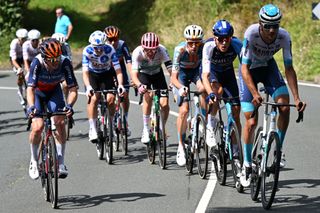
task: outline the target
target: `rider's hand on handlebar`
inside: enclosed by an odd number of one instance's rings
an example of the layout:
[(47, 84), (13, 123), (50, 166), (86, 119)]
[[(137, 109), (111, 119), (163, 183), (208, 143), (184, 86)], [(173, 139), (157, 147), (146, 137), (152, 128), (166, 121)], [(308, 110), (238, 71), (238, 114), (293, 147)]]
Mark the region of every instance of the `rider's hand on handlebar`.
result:
[(179, 95), (182, 96), (187, 96), (188, 88), (184, 86), (182, 86), (178, 91)]
[(214, 93), (210, 93), (208, 96), (208, 100), (209, 104), (212, 104), (217, 101), (217, 97)]
[(29, 118), (33, 118), (35, 114), (36, 109), (34, 105), (29, 107), (28, 106), (27, 113)]
[(298, 99), (295, 101), (296, 108), (298, 112), (303, 112), (304, 111), (306, 107), (306, 103), (301, 101), (302, 100)]
[(126, 92), (126, 91), (123, 85), (119, 85), (117, 89), (117, 91), (120, 97), (123, 97), (125, 92)]
[(256, 95), (253, 95), (253, 99), (252, 102), (255, 107), (257, 107), (261, 105), (263, 100), (263, 99), (258, 92)]
[(91, 85), (87, 85), (89, 86), (86, 86), (86, 95), (88, 98), (93, 96), (93, 91), (94, 91)]
[(138, 88), (139, 95), (140, 93), (141, 95), (145, 93), (147, 90), (147, 86), (142, 84), (140, 84)]
[(67, 116), (69, 117), (73, 115), (74, 112), (71, 104), (67, 104), (64, 108), (64, 111), (67, 112)]

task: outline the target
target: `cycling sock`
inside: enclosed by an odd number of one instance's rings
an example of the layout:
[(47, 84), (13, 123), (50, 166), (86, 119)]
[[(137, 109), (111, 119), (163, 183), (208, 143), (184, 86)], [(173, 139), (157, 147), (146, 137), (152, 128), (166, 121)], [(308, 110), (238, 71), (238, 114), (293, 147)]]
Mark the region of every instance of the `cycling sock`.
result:
[(244, 165), (247, 167), (251, 167), (252, 161), (251, 154), (253, 145), (251, 144), (244, 144)]
[(94, 117), (93, 119), (89, 119), (89, 123), (90, 129), (92, 129), (96, 130), (96, 120)]
[(143, 124), (145, 129), (150, 129), (149, 125), (150, 119), (150, 115), (143, 115)]
[(201, 113), (205, 118), (206, 116), (206, 109), (205, 108), (201, 108)]
[(33, 161), (37, 161), (38, 159), (38, 149), (39, 145), (37, 144), (30, 144), (31, 154), (31, 160)]
[(283, 145), (286, 132), (284, 131), (282, 131), (278, 129), (277, 132), (279, 136), (280, 142), (280, 147), (282, 148)]
[[(186, 133), (183, 133), (182, 136), (182, 142), (184, 142), (186, 137)], [(178, 140), (180, 143), (180, 134), (178, 132)]]

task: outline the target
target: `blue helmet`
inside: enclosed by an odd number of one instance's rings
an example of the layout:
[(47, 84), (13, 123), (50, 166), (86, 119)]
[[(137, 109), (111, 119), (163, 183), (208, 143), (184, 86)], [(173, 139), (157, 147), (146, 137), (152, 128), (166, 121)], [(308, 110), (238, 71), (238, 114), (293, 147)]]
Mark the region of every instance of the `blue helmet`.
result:
[(228, 37), (233, 36), (234, 30), (232, 26), (228, 21), (224, 20), (218, 20), (214, 25), (212, 29), (214, 35), (218, 37)]
[(259, 16), (259, 18), (261, 22), (273, 24), (279, 24), (282, 17), (282, 15), (278, 7), (272, 4), (268, 4), (264, 6), (260, 9)]

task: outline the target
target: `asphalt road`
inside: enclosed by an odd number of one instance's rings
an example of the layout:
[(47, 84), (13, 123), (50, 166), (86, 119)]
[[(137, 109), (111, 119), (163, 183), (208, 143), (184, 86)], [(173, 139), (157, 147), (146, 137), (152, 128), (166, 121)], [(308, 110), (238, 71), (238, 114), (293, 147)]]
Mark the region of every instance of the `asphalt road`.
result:
[[(227, 180), (227, 186), (223, 187), (216, 183), (214, 174), (209, 174), (207, 180), (201, 180), (196, 173), (190, 176), (187, 175), (185, 169), (177, 166), (175, 159), (177, 144), (174, 110), (177, 113), (177, 107), (171, 103), (172, 114), (169, 119), (167, 128), (169, 132), (168, 165), (167, 170), (161, 170), (157, 164), (151, 165), (147, 162), (145, 146), (140, 142), (142, 127), (142, 118), (141, 107), (135, 104), (138, 98), (132, 96), (131, 110), (129, 120), (132, 133), (129, 142), (129, 149), (128, 156), (116, 152), (114, 164), (109, 166), (105, 161), (98, 160), (95, 148), (87, 139), (88, 127), (86, 116), (86, 98), (81, 94), (74, 108), (76, 112), (74, 116), (77, 125), (72, 129), (70, 141), (68, 142), (65, 161), (69, 170), (69, 178), (59, 181), (59, 198), (58, 211), (77, 212), (193, 212), (207, 209), (207, 212), (252, 212), (262, 211), (261, 203), (252, 203), (248, 189), (242, 194), (237, 193), (233, 187), (231, 175)], [(5, 72), (0, 72), (0, 95), (1, 99), (0, 110), (0, 158), (2, 162), (0, 166), (0, 212), (53, 212), (49, 204), (44, 201), (40, 181), (32, 181), (28, 175), (28, 168), (30, 157), (28, 134), (25, 130), (26, 122), (14, 88), (15, 82), (15, 76)], [(320, 167), (318, 163), (320, 146), (318, 141), (320, 137), (319, 128), (319, 88), (300, 86), (301, 97), (309, 103), (303, 124), (295, 124), (296, 113), (291, 114), (291, 123), (287, 135), (285, 149), (288, 165), (280, 174), (280, 190), (277, 194), (272, 210), (280, 212), (312, 212), (319, 211), (320, 203)], [(81, 86), (81, 75), (77, 74), (78, 80)]]

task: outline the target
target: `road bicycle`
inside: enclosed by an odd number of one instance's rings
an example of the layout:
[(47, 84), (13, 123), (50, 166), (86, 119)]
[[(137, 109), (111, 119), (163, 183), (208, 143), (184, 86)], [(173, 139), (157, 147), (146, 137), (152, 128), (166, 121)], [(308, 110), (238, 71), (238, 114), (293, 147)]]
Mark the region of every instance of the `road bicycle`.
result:
[[(224, 185), (226, 184), (227, 172), (227, 165), (228, 159), (231, 164), (232, 174), (235, 186), (238, 192), (243, 193), (243, 187), (240, 183), (241, 170), (243, 162), (243, 154), (241, 141), (238, 129), (232, 113), (232, 106), (230, 102), (238, 98), (239, 97), (230, 97), (226, 98), (220, 97), (222, 98), (217, 98), (218, 108), (218, 120), (214, 131), (216, 136), (217, 146), (211, 148), (210, 152), (214, 165), (216, 176), (219, 184)], [(227, 122), (225, 126), (222, 117), (222, 110), (226, 109), (227, 115)], [(221, 101), (225, 101), (225, 105), (221, 106)]]
[[(38, 157), (39, 167), (39, 173), (41, 184), (44, 194), (44, 199), (51, 203), (52, 208), (57, 208), (58, 200), (58, 180), (59, 176), (58, 171), (59, 164), (58, 163), (58, 158), (54, 133), (56, 129), (54, 122), (53, 117), (59, 115), (66, 116), (66, 112), (56, 112), (52, 113), (47, 111), (45, 106), (45, 113), (38, 115), (44, 117), (44, 129), (42, 133), (42, 138), (39, 147)], [(29, 117), (27, 130), (30, 130), (32, 119)]]
[[(99, 93), (100, 94), (100, 98), (99, 102), (97, 106), (97, 124), (96, 122), (98, 138), (95, 142), (96, 144), (96, 148), (98, 156), (98, 157), (101, 161), (105, 155), (106, 162), (111, 165), (113, 161), (113, 142), (114, 138), (113, 133), (113, 127), (111, 118), (110, 113), (108, 107), (107, 98), (107, 94), (111, 93), (115, 94), (117, 93), (117, 89), (111, 89), (107, 90), (98, 90), (93, 92), (97, 94)], [(91, 99), (89, 96), (88, 104), (90, 103)]]
[[(265, 93), (265, 102), (263, 102), (264, 108), (263, 125), (258, 128), (255, 138), (252, 153), (252, 164), (251, 187), (251, 197), (253, 201), (257, 201), (258, 195), (261, 187), (261, 198), (262, 204), (264, 209), (270, 209), (272, 205), (275, 195), (278, 189), (278, 182), (280, 169), (281, 153), (280, 140), (277, 131), (276, 119), (277, 117), (277, 109), (284, 106), (291, 107), (297, 107), (293, 104), (285, 104), (279, 103), (269, 102), (269, 95), (264, 87), (258, 90)], [(296, 121), (298, 123), (303, 120), (303, 112), (300, 112)], [(258, 113), (258, 109), (257, 107), (250, 117), (254, 117)], [(299, 107), (301, 107), (303, 103), (299, 103)], [(271, 107), (271, 110), (268, 108)]]
[[(160, 99), (161, 97), (165, 97), (168, 93), (168, 89), (151, 89), (147, 91), (153, 93), (153, 102), (151, 116), (150, 127), (150, 141), (147, 145), (147, 154), (150, 164), (154, 164), (155, 162), (156, 148), (158, 152), (159, 161), (159, 165), (161, 169), (165, 169), (166, 167), (166, 148), (167, 150), (166, 143), (167, 143), (166, 139), (166, 135), (165, 126), (162, 113), (161, 114), (160, 103)], [(142, 103), (143, 95), (141, 95), (140, 98), (139, 104), (141, 104)]]
[(21, 95), (19, 91), (18, 90), (18, 94), (21, 106), (22, 106), (25, 116), (27, 116), (27, 102), (26, 95), (27, 87), (27, 83), (25, 79), (25, 75), (22, 73), (17, 75), (18, 79), (18, 80), (22, 81), (22, 93)]
[[(187, 119), (187, 123), (186, 140), (184, 141), (185, 145), (186, 163), (186, 169), (189, 174), (193, 174), (194, 160), (194, 155), (196, 158), (196, 162), (197, 166), (198, 174), (202, 179), (206, 178), (208, 166), (208, 147), (206, 143), (206, 119), (201, 113), (199, 97), (201, 94), (201, 92), (195, 91), (190, 91), (190, 86), (188, 86), (188, 90), (187, 97), (183, 98), (183, 97), (178, 96), (178, 106), (180, 107), (183, 101), (187, 100), (189, 104), (189, 110)], [(193, 102), (194, 110), (193, 110), (191, 102)], [(191, 94), (193, 94), (193, 98), (191, 100)]]

